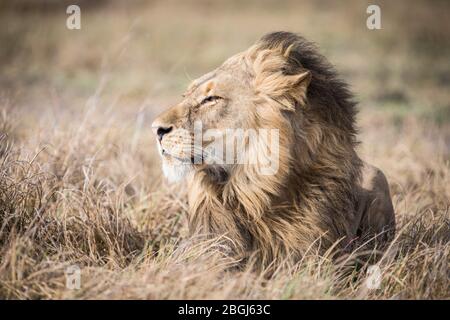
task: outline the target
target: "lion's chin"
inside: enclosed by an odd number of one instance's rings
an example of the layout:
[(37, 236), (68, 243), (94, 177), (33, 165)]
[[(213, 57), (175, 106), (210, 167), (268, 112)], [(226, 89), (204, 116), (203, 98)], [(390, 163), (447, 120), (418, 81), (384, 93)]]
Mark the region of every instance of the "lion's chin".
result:
[(163, 161), (162, 167), (164, 175), (170, 183), (178, 182), (182, 180), (190, 173), (193, 169), (192, 165), (184, 163), (176, 164), (172, 164), (168, 163), (165, 161)]

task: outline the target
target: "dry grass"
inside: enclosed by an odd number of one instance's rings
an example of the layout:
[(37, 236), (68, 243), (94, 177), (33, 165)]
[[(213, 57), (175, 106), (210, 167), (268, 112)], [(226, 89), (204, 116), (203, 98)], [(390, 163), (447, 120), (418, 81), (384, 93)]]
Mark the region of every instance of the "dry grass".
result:
[[(128, 9), (113, 4), (83, 12), (83, 29), (78, 33), (64, 29), (64, 17), (57, 13), (5, 11), (0, 14), (2, 43), (11, 44), (0, 58), (4, 65), (0, 87), (0, 297), (8, 299), (127, 298), (174, 299), (333, 299), (338, 298), (385, 299), (394, 298), (449, 299), (450, 225), (450, 122), (448, 83), (450, 41), (446, 33), (445, 10), (424, 5), (421, 1), (414, 1), (407, 14), (414, 16), (414, 22), (398, 18), (405, 13), (400, 5), (383, 6), (385, 22), (383, 31), (369, 32), (364, 27), (364, 4), (356, 1), (351, 9), (309, 2), (287, 2), (280, 7), (268, 0), (255, 7), (247, 6), (239, 8), (237, 2), (140, 3)], [(389, 180), (398, 222), (397, 239), (380, 263), (383, 274), (381, 289), (366, 289), (364, 268), (358, 270), (312, 253), (293, 269), (280, 269), (269, 279), (248, 269), (234, 270), (230, 259), (219, 254), (220, 240), (204, 242), (186, 237), (186, 198), (183, 186), (167, 184), (161, 176), (160, 166), (149, 124), (161, 105), (169, 105), (189, 81), (189, 75), (195, 77), (212, 68), (229, 55), (245, 48), (265, 32), (281, 29), (301, 32), (318, 43), (352, 85), (363, 103), (359, 119), (362, 143), (360, 152), (364, 159), (382, 168)], [(75, 263), (82, 269), (81, 290), (66, 289), (64, 270)], [(437, 2), (438, 6), (449, 9), (445, 2)], [(325, 21), (333, 21), (333, 27), (325, 27)]]

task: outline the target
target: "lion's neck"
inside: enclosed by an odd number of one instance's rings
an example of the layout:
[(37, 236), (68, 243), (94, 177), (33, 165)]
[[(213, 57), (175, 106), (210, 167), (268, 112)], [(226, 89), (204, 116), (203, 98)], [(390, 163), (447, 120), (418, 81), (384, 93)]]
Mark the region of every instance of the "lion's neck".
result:
[[(230, 245), (239, 256), (246, 257), (250, 251), (258, 251), (260, 260), (267, 262), (290, 255), (294, 258), (298, 258), (314, 243), (322, 243), (327, 247), (340, 238), (353, 236), (350, 224), (354, 210), (354, 183), (358, 178), (358, 170), (345, 170), (356, 165), (345, 162), (341, 168), (328, 167), (319, 162), (301, 170), (282, 168), (286, 175), (277, 181), (278, 176), (260, 177), (258, 181), (248, 179), (246, 175), (239, 171), (239, 176), (230, 176), (226, 184), (222, 185), (213, 184), (205, 172), (197, 172), (192, 178), (189, 188), (189, 227), (192, 234), (200, 234), (213, 237), (223, 235), (230, 239)], [(359, 162), (359, 158), (348, 161)]]

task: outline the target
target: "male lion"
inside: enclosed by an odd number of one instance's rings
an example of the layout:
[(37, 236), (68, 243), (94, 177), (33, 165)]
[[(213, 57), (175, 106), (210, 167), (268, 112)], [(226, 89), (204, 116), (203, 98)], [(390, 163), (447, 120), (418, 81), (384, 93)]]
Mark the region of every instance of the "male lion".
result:
[[(366, 240), (375, 239), (384, 243), (392, 238), (395, 227), (395, 218), (387, 181), (380, 170), (362, 161), (356, 153), (355, 105), (345, 83), (338, 79), (335, 70), (310, 42), (292, 33), (276, 32), (265, 36), (246, 51), (229, 58), (223, 65), (193, 82), (181, 102), (159, 116), (152, 124), (162, 158), (164, 174), (172, 181), (187, 176), (189, 195), (189, 228), (191, 233), (214, 236), (225, 235), (230, 242), (237, 257), (246, 259), (253, 255), (263, 265), (283, 260), (298, 260), (309, 250), (323, 251), (332, 247), (343, 253)], [(253, 159), (267, 152), (267, 143), (259, 139), (251, 139), (247, 136), (241, 139), (240, 146), (244, 146), (242, 154), (232, 156), (231, 161), (240, 158), (239, 162), (217, 161), (217, 154), (206, 150), (212, 143), (195, 143), (195, 122), (201, 122), (201, 134), (213, 129), (225, 136), (231, 129), (277, 129), (278, 144), (276, 150), (278, 157), (277, 170), (271, 174), (261, 173), (261, 162)], [(234, 149), (238, 144), (226, 142), (226, 147)], [(219, 142), (226, 140), (215, 137)]]

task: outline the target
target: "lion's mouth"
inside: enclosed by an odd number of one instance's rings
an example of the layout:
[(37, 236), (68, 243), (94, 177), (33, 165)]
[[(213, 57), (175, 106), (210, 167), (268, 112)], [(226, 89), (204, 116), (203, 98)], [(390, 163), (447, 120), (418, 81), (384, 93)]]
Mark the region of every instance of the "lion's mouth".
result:
[(197, 158), (193, 156), (189, 157), (181, 157), (176, 155), (165, 149), (161, 149), (161, 155), (164, 161), (165, 160), (169, 159), (176, 160), (178, 163), (183, 164), (191, 164), (200, 163), (203, 161), (202, 157), (201, 157), (197, 159)]
[(163, 161), (166, 161), (173, 162), (173, 160), (179, 164), (190, 164), (194, 163), (193, 158), (194, 157), (184, 157), (168, 149), (163, 147), (161, 141), (157, 141), (157, 147), (160, 155)]

